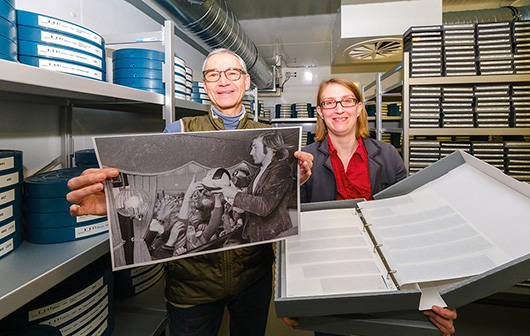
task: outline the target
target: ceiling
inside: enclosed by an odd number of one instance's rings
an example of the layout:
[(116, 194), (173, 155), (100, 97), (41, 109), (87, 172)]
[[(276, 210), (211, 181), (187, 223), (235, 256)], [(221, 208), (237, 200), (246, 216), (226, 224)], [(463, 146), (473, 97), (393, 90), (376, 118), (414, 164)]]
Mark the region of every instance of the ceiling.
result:
[[(225, 0), (238, 19), (245, 32), (257, 47), (260, 54), (268, 64), (278, 64), (278, 55), (281, 56), (282, 67), (303, 67), (330, 66), (332, 62), (331, 51), (332, 47), (331, 38), (333, 25), (337, 16), (337, 11), (341, 4), (341, 0)], [(530, 0), (507, 1), (503, 0), (443, 0), (443, 12), (494, 8), (506, 6), (530, 6)], [(392, 1), (388, 0), (371, 1), (367, 0), (342, 0), (343, 5)], [(374, 71), (368, 67), (365, 72)]]

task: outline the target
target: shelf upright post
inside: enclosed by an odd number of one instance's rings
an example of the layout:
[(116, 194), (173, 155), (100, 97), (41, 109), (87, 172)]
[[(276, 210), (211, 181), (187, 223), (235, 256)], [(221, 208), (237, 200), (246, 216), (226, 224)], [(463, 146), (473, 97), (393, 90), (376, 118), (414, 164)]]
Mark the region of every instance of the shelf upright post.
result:
[(167, 126), (176, 120), (175, 113), (176, 115), (175, 104), (175, 76), (174, 53), (175, 49), (174, 32), (175, 28), (173, 22), (170, 20), (165, 20), (163, 28), (163, 42), (165, 54), (165, 63), (163, 67), (163, 80), (165, 84), (165, 98), (162, 115), (166, 125)]
[(254, 87), (254, 89), (252, 89), (254, 97), (254, 121), (258, 121), (259, 106), (258, 103), (258, 91), (257, 87)]
[(74, 153), (72, 133), (72, 126), (73, 104), (68, 100), (66, 105), (60, 107), (60, 121), (61, 147), (61, 156), (60, 160), (63, 168), (68, 168), (72, 167), (72, 158)]
[(383, 133), (382, 124), (382, 87), (381, 78), (382, 74), (383, 73), (379, 72), (376, 75), (376, 90), (375, 94), (376, 102), (376, 139), (380, 141), (382, 140), (382, 131)]
[(410, 154), (409, 147), (409, 140), (410, 128), (409, 113), (410, 89), (409, 85), (410, 71), (409, 53), (404, 51), (403, 56), (403, 75), (402, 98), (402, 108), (403, 128), (402, 151), (402, 155), (404, 162), (404, 164), (407, 170), (407, 176), (410, 172), (409, 167), (409, 158)]

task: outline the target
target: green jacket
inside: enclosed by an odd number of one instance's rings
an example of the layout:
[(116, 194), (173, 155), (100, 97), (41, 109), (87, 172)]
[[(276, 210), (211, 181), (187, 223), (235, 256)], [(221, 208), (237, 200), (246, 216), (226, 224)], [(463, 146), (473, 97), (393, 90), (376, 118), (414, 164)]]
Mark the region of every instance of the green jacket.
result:
[[(272, 249), (272, 244), (268, 243), (196, 256), (168, 262), (165, 295), (169, 302), (182, 305), (197, 305), (216, 301), (225, 297), (235, 295), (265, 275), (271, 268), (274, 261), (274, 253)], [(187, 132), (198, 131), (225, 130), (222, 120), (214, 116), (211, 109), (207, 116), (189, 117), (182, 118), (183, 130)], [(270, 126), (249, 119), (247, 114), (238, 123), (237, 129), (248, 129), (265, 128)]]

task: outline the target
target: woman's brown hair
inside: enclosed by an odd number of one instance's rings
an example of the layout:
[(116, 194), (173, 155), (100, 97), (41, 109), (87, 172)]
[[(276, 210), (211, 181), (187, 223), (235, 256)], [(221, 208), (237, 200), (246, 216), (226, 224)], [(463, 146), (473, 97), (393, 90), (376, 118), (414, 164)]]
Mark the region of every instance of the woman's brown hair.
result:
[[(362, 95), (358, 87), (354, 83), (349, 80), (342, 78), (330, 78), (332, 79), (325, 80), (321, 83), (318, 91), (317, 102), (318, 107), (322, 102), (321, 97), (322, 93), (328, 85), (333, 83), (341, 85), (349, 89), (357, 100), (362, 104)], [(367, 112), (363, 104), (362, 110), (357, 119), (356, 124), (356, 136), (360, 137), (365, 138), (369, 137), (368, 122)], [(327, 127), (323, 119), (322, 119), (317, 112), (317, 119), (315, 141), (323, 141), (328, 132)]]

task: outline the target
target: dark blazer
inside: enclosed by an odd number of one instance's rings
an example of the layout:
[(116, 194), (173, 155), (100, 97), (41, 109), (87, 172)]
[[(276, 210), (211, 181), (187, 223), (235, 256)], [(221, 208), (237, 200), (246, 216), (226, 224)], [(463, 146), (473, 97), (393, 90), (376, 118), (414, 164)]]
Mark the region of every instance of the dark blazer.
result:
[[(372, 196), (406, 177), (407, 173), (401, 157), (395, 148), (390, 144), (369, 138), (363, 138), (368, 158), (368, 164)], [(311, 177), (300, 188), (300, 197), (302, 203), (336, 200), (337, 194), (337, 188), (328, 150), (328, 136), (321, 142), (315, 142), (301, 149), (306, 152), (311, 153), (314, 157)]]
[(292, 186), (295, 181), (293, 175), (291, 167), (287, 160), (273, 160), (265, 170), (261, 177), (257, 182), (255, 190), (252, 191), (253, 182), (247, 187), (248, 191), (237, 193), (234, 199), (234, 206), (243, 209), (246, 213), (246, 220), (244, 232), (252, 242), (267, 240), (275, 238), (282, 232), (292, 227), (292, 223), (288, 211), (289, 195), (288, 191), (292, 190)]

